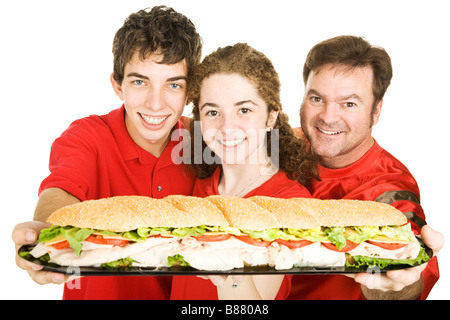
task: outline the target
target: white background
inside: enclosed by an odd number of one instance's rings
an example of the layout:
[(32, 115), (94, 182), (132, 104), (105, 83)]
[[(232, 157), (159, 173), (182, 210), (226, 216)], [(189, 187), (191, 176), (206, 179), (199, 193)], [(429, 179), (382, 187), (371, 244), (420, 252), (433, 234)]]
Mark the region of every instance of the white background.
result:
[[(413, 0), (337, 1), (238, 0), (216, 1), (199, 0), (147, 1), (2, 1), (0, 5), (1, 75), (0, 79), (1, 105), (0, 137), (1, 141), (1, 184), (0, 197), (2, 221), (1, 245), (3, 254), (0, 299), (61, 299), (62, 286), (52, 285), (40, 286), (31, 281), (26, 272), (15, 266), (11, 233), (15, 224), (32, 219), (39, 184), (48, 173), (48, 160), (50, 145), (73, 120), (93, 114), (104, 114), (120, 106), (121, 102), (113, 93), (109, 81), (112, 65), (111, 47), (114, 34), (129, 14), (143, 8), (165, 3), (189, 17), (195, 24), (204, 41), (204, 55), (220, 47), (240, 42), (246, 42), (267, 55), (273, 62), (281, 77), (283, 107), (290, 117), (291, 126), (299, 126), (298, 112), (303, 94), (302, 67), (307, 53), (312, 46), (325, 39), (344, 34), (364, 36), (372, 43), (384, 47), (393, 59), (394, 77), (386, 95), (380, 122), (375, 128), (374, 135), (380, 145), (392, 153), (408, 167), (419, 183), (423, 205), (430, 225), (450, 237), (447, 231), (450, 210), (447, 206), (449, 194), (448, 143), (450, 108), (448, 97), (449, 87), (449, 32), (448, 5), (446, 1), (430, 0), (426, 2)], [(450, 276), (449, 245), (441, 251), (439, 258), (441, 278), (430, 294), (430, 299), (449, 299)], [(185, 114), (190, 115), (188, 106)]]

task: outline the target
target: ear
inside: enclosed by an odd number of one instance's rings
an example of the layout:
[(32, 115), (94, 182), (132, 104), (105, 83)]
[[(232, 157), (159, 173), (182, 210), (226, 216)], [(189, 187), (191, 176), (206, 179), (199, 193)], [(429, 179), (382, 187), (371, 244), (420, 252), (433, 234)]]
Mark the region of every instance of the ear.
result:
[(378, 123), (381, 112), (382, 107), (383, 103), (383, 99), (379, 101), (376, 106), (375, 111), (373, 115), (373, 124), (371, 125), (376, 125)]
[(266, 131), (269, 131), (274, 128), (279, 112), (280, 111), (272, 111), (269, 113), (269, 117), (266, 124)]
[(113, 89), (116, 94), (122, 101), (124, 100), (124, 96), (123, 92), (122, 85), (117, 82), (114, 78), (113, 73), (111, 73), (110, 79)]

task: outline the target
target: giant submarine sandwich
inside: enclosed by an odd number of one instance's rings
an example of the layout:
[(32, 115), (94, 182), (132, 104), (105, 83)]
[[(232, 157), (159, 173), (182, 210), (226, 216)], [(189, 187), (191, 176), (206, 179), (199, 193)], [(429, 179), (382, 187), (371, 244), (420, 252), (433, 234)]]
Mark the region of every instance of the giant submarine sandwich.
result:
[(64, 207), (54, 212), (47, 220), (52, 226), (41, 231), (38, 243), (30, 253), (34, 257), (63, 266), (91, 266), (107, 268), (134, 267), (167, 267), (175, 265), (189, 266), (199, 270), (222, 271), (249, 266), (269, 265), (280, 271), (307, 266), (318, 267), (346, 266), (358, 268), (372, 266), (384, 268), (394, 265), (417, 265), (427, 261), (429, 257), (414, 235), (404, 214), (390, 205), (369, 201), (347, 200), (324, 200), (301, 198), (282, 199), (262, 196), (257, 196), (246, 199), (228, 196), (211, 196), (204, 198), (174, 195), (161, 199), (138, 196), (120, 196), (96, 200), (91, 200)]

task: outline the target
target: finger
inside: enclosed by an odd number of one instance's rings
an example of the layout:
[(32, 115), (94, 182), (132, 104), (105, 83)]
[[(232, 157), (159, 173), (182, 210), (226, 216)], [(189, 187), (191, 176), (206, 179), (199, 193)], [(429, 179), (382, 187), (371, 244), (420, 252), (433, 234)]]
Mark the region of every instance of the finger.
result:
[(17, 246), (21, 246), (26, 244), (30, 244), (35, 242), (40, 231), (44, 228), (48, 227), (49, 225), (45, 223), (37, 221), (31, 221), (16, 225), (13, 231), (12, 235), (12, 239)]
[(445, 241), (445, 238), (443, 234), (435, 230), (429, 226), (427, 225), (426, 225), (422, 227), (421, 232), (421, 237), (427, 246), (433, 250), (435, 255), (437, 255), (444, 245)]
[(212, 275), (208, 277), (215, 286), (219, 286), (223, 285), (227, 278), (227, 276), (224, 276)]
[(245, 276), (243, 275), (233, 275), (232, 278), (233, 283), (239, 284), (243, 282), (245, 280)]
[(32, 270), (36, 270), (34, 271), (41, 270), (42, 270), (43, 267), (39, 265), (26, 260), (25, 259), (21, 257), (16, 253), (15, 260), (16, 258), (16, 265), (20, 268), (27, 271)]
[(69, 277), (64, 275), (65, 274), (51, 272), (47, 271), (42, 271), (43, 266), (33, 263), (22, 258), (16, 254), (16, 263), (18, 267), (28, 272), (33, 281), (39, 284), (47, 284), (49, 283), (60, 284), (68, 281)]
[(388, 271), (385, 275), (394, 282), (399, 283), (400, 283), (405, 286), (411, 285), (412, 284), (416, 282), (420, 279), (421, 273), (426, 267), (426, 264), (425, 264), (412, 268), (402, 270)]
[(37, 283), (41, 285), (53, 283), (54, 284), (60, 284), (64, 283), (68, 280), (68, 276), (65, 276), (64, 274), (46, 271), (29, 271), (29, 274), (32, 279)]
[(367, 287), (368, 289), (373, 290), (389, 291), (390, 290), (398, 291), (402, 290), (405, 286), (401, 283), (393, 281), (385, 275), (374, 274), (362, 273), (358, 273), (355, 277), (355, 281)]

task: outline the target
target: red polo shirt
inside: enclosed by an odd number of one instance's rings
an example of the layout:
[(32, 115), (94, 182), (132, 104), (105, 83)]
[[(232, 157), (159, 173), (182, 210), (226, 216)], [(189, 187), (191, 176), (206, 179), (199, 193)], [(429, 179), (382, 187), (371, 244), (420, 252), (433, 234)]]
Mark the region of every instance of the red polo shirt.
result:
[[(55, 187), (63, 189), (76, 197), (81, 201), (123, 195), (142, 195), (160, 198), (173, 194), (191, 195), (195, 176), (189, 165), (175, 165), (172, 160), (172, 152), (182, 138), (174, 134), (160, 157), (157, 158), (135, 144), (129, 135), (125, 125), (125, 110), (123, 106), (105, 115), (100, 116), (94, 115), (73, 122), (69, 127), (52, 145), (49, 168), (51, 173), (41, 184), (39, 193), (48, 188)], [(63, 299), (169, 299), (172, 277), (148, 277), (83, 277), (79, 286), (65, 286)], [(174, 129), (183, 129), (184, 118), (177, 123)]]
[[(194, 276), (177, 276), (173, 278), (171, 299), (176, 300), (218, 300), (217, 287), (209, 280), (202, 279)], [(311, 196), (308, 190), (302, 185), (295, 180), (289, 179), (285, 173), (280, 170), (277, 174), (260, 186), (256, 188), (243, 197), (246, 198), (253, 196), (268, 196), (282, 198), (286, 198), (301, 197), (310, 198)], [(212, 195), (219, 195), (218, 188), (221, 173), (221, 169), (219, 166), (211, 177), (203, 179), (197, 179), (194, 188), (193, 195), (201, 197), (206, 197)], [(284, 278), (276, 297), (277, 300), (281, 300), (286, 299), (290, 291), (291, 285), (290, 283), (292, 276), (287, 274)]]
[[(416, 234), (420, 234), (420, 229), (425, 222), (425, 215), (420, 203), (420, 195), (418, 186), (416, 181), (408, 169), (398, 160), (375, 142), (371, 149), (359, 160), (347, 167), (338, 169), (329, 169), (318, 165), (320, 181), (315, 180), (309, 188), (309, 190), (314, 198), (327, 199), (351, 199), (376, 201), (392, 205), (404, 213), (411, 222), (412, 228)], [(323, 275), (319, 276), (304, 275), (292, 277), (292, 289), (289, 299), (362, 299), (360, 285), (351, 278), (341, 275)], [(436, 256), (428, 262), (427, 268), (422, 272), (423, 288), (421, 299), (425, 299), (433, 286), (439, 278), (439, 271)]]

